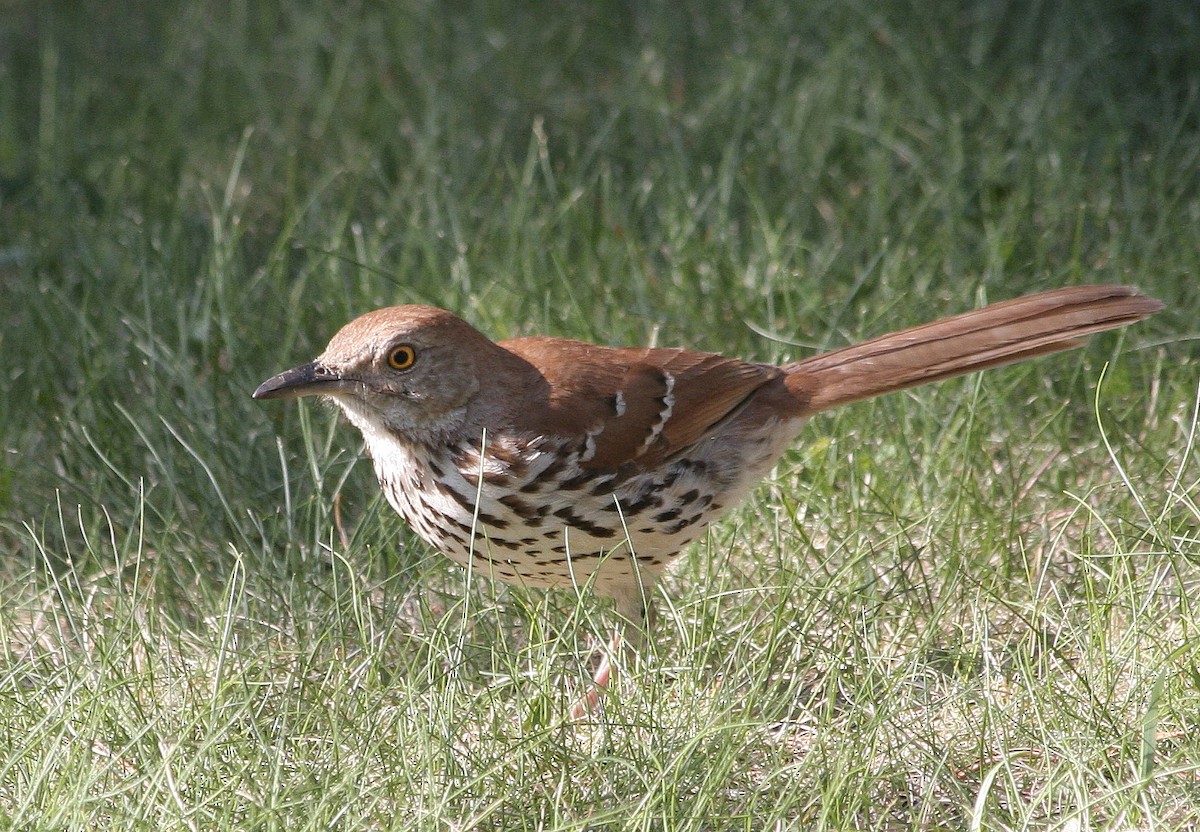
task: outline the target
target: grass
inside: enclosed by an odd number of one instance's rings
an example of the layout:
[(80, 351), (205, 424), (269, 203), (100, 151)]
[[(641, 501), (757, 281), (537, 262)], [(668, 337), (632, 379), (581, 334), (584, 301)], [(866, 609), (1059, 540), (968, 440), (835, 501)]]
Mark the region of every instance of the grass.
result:
[[(1200, 19), (1191, 3), (766, 4), (498, 6), (491, 4), (84, 3), (13, 2), (0, 7), (0, 445), (0, 813), (17, 829), (1194, 829), (1200, 800), (1200, 688), (1196, 313), (1200, 305)], [(414, 539), (382, 503), (355, 436), (323, 407), (255, 404), (247, 394), (266, 376), (311, 357), (343, 321), (378, 304), (424, 301), (454, 309), (493, 336), (549, 332), (611, 343), (688, 345), (771, 362), (1029, 291), (1082, 282), (1132, 282), (1169, 304), (1156, 318), (1073, 353), (848, 408), (817, 420), (746, 507), (711, 530), (664, 583), (655, 643), (591, 723), (564, 724), (563, 708), (586, 675), (586, 632), (601, 640), (611, 622), (598, 600), (502, 588), (464, 573)]]

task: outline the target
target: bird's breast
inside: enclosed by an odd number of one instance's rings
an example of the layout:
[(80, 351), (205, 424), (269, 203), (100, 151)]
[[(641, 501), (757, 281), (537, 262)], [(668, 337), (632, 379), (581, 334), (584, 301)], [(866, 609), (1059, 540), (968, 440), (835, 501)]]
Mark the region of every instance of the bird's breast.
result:
[(678, 553), (742, 495), (774, 462), (776, 442), (756, 455), (720, 453), (720, 443), (705, 443), (651, 470), (589, 469), (583, 463), (587, 447), (544, 437), (486, 436), (455, 444), (416, 443), (390, 434), (367, 438), (378, 478), (389, 502), (420, 537), (458, 563), (505, 582), (543, 588), (582, 587), (591, 583), (598, 593), (618, 595), (657, 576)]

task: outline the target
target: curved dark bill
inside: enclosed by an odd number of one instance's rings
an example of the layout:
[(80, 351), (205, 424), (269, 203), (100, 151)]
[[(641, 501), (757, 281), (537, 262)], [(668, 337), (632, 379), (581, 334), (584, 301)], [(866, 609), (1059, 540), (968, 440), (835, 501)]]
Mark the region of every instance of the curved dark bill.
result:
[(253, 399), (269, 399), (292, 398), (310, 395), (317, 395), (330, 392), (338, 386), (339, 380), (336, 375), (318, 363), (314, 361), (283, 372), (262, 383), (252, 394)]

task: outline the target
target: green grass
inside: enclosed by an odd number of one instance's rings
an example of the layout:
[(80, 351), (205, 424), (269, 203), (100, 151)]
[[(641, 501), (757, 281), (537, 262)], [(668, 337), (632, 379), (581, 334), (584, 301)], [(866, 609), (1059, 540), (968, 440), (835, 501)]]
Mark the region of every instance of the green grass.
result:
[[(1200, 18), (1193, 3), (761, 3), (678, 10), (668, 4), (308, 3), (17, 3), (0, 5), (0, 638), (0, 813), (12, 829), (1196, 829), (1200, 800), (1200, 533), (1196, 324), (1200, 286)], [(713, 529), (663, 584), (655, 642), (590, 723), (569, 725), (562, 714), (611, 622), (599, 600), (508, 589), (468, 576), (414, 539), (381, 501), (355, 434), (321, 406), (251, 402), (258, 381), (311, 357), (350, 316), (390, 302), (430, 302), (453, 309), (495, 337), (543, 332), (623, 344), (683, 345), (775, 361), (1029, 291), (1082, 282), (1135, 283), (1169, 305), (1150, 321), (1067, 354), (857, 406), (818, 419), (746, 507)]]

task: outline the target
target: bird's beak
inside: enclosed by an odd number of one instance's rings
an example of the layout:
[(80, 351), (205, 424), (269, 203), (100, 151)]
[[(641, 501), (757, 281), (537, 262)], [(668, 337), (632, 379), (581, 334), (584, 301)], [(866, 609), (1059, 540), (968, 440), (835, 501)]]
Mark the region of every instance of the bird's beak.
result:
[(263, 382), (252, 394), (254, 399), (280, 399), (333, 393), (342, 387), (342, 381), (338, 375), (318, 362), (314, 361), (283, 372)]

